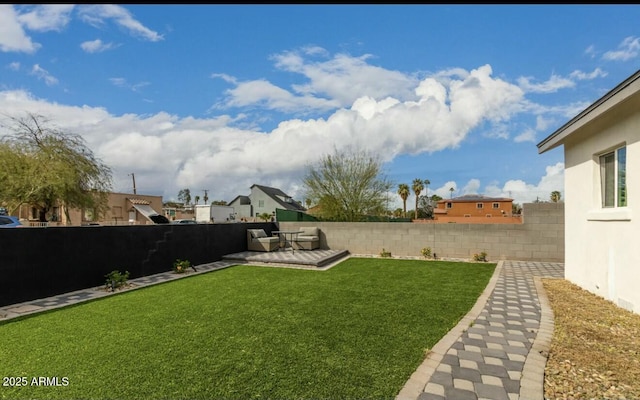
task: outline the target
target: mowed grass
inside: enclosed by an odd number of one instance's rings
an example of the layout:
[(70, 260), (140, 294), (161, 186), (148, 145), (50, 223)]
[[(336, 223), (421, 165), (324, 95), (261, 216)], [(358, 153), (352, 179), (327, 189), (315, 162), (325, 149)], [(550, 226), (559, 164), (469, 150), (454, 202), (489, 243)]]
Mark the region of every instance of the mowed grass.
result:
[[(0, 325), (0, 374), (4, 377), (26, 377), (30, 384), (25, 387), (0, 386), (0, 398), (15, 399), (259, 399), (393, 399), (424, 359), (426, 350), (439, 341), (471, 308), (487, 284), (496, 264), (365, 258), (351, 258), (326, 272), (249, 266), (239, 266), (142, 289)], [(30, 386), (33, 377), (58, 377), (61, 386)]]

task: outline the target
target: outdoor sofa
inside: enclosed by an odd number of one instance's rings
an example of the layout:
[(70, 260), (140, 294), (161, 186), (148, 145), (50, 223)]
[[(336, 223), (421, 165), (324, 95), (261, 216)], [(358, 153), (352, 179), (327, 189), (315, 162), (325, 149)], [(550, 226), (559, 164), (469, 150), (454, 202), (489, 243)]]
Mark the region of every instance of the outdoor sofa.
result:
[(318, 227), (300, 227), (298, 231), (301, 231), (294, 240), (297, 249), (309, 250), (318, 249), (320, 246), (320, 233)]
[(249, 251), (263, 251), (268, 252), (276, 250), (279, 248), (280, 238), (276, 236), (269, 237), (263, 229), (247, 229), (247, 246)]

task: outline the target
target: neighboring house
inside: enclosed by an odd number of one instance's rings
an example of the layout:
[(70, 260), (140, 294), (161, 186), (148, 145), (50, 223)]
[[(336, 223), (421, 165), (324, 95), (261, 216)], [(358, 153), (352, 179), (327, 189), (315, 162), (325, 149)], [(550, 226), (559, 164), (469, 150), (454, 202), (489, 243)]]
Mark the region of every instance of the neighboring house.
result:
[[(107, 204), (109, 208), (105, 215), (99, 216), (95, 215), (91, 210), (83, 210), (71, 208), (66, 210), (64, 205), (59, 205), (55, 207), (46, 215), (47, 223), (39, 223), (39, 210), (33, 207), (26, 205), (21, 206), (16, 212), (16, 215), (28, 225), (37, 226), (41, 225), (56, 226), (76, 226), (94, 224), (108, 225), (137, 224), (151, 224), (155, 223), (149, 217), (159, 213), (162, 209), (162, 196), (145, 195), (121, 193), (109, 193)], [(65, 215), (68, 212), (71, 222), (69, 225)]]
[(275, 210), (280, 209), (305, 212), (305, 208), (299, 203), (283, 192), (279, 189), (255, 184), (251, 186), (251, 193), (247, 196), (238, 196), (227, 205), (234, 207), (236, 214), (236, 221), (240, 221), (242, 218), (254, 220), (261, 214), (266, 213), (273, 215), (275, 218)]
[(449, 199), (443, 199), (437, 202), (436, 208), (434, 208), (434, 217), (436, 221), (441, 222), (479, 223), (521, 223), (521, 218), (512, 216), (512, 209), (513, 199), (509, 198), (496, 198), (475, 194), (471, 194)]
[(638, 71), (561, 127), (537, 145), (539, 154), (564, 145), (565, 171), (565, 275), (566, 279), (629, 310), (640, 313), (640, 275), (638, 271), (640, 260), (637, 238), (640, 231), (640, 218), (632, 213), (633, 208), (640, 210), (640, 71)]

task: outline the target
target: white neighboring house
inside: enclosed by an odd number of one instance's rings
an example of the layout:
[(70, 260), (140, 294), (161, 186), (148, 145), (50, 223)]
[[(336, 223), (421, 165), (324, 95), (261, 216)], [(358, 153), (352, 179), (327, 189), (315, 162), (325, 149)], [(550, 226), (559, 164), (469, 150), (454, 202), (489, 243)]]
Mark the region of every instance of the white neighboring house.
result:
[(275, 209), (281, 209), (295, 211), (307, 211), (302, 205), (283, 192), (279, 189), (255, 184), (251, 186), (251, 192), (249, 196), (238, 196), (228, 204), (236, 210), (236, 220), (243, 218), (255, 219), (261, 214), (265, 213), (272, 214), (275, 218)]
[(635, 313), (640, 313), (640, 215), (636, 216), (633, 211), (640, 212), (640, 69), (537, 145), (540, 154), (559, 146), (564, 145), (565, 171), (565, 273), (566, 279)]

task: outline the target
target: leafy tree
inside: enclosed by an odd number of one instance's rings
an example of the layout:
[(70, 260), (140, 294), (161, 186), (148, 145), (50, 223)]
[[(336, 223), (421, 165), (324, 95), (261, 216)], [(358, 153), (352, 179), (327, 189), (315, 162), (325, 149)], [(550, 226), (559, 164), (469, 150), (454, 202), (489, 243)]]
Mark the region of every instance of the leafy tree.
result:
[(318, 203), (324, 218), (342, 221), (355, 221), (362, 220), (366, 214), (379, 215), (383, 213), (385, 208), (387, 191), (391, 188), (391, 184), (381, 175), (381, 161), (377, 158), (364, 151), (345, 150), (341, 151), (335, 149), (333, 154), (327, 155), (314, 165), (309, 166), (303, 181), (308, 197)]
[(415, 180), (414, 178), (412, 185), (412, 189), (416, 197), (415, 202), (415, 219), (419, 218), (418, 217), (418, 208), (419, 196), (421, 192), (424, 188), (424, 184), (422, 180), (418, 178), (416, 178)]
[(47, 214), (55, 205), (63, 205), (67, 222), (70, 223), (69, 208), (75, 208), (90, 211), (96, 216), (103, 214), (108, 209), (107, 197), (112, 185), (111, 169), (100, 161), (87, 146), (80, 135), (61, 130), (43, 116), (31, 113), (21, 117), (7, 116), (7, 120), (0, 124), (0, 128), (6, 132), (0, 136), (0, 202), (14, 209), (23, 204), (28, 204), (39, 209), (39, 217), (42, 222), (47, 221)]
[(190, 189), (186, 188), (181, 190), (180, 190), (178, 194), (178, 200), (182, 201), (185, 206), (190, 204), (191, 202), (191, 196)]
[(552, 202), (556, 203), (560, 201), (561, 197), (561, 193), (558, 191), (552, 191), (550, 195), (550, 198)]
[(444, 199), (436, 194), (435, 194), (431, 196), (431, 201), (434, 205), (439, 201)]
[(512, 213), (513, 215), (517, 215), (521, 214), (522, 210), (522, 208), (520, 204), (516, 203), (512, 203)]
[(408, 185), (406, 184), (402, 183), (398, 185), (398, 193), (403, 201), (403, 217), (406, 217), (406, 202), (410, 193), (410, 189)]
[(256, 216), (266, 222), (270, 221), (272, 217), (272, 214), (265, 212), (266, 213), (262, 213), (258, 215)]
[(212, 205), (227, 205), (227, 202), (223, 200), (216, 200), (211, 202)]

